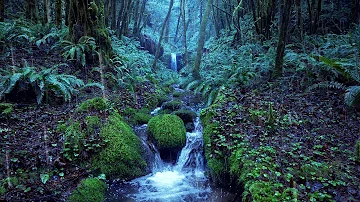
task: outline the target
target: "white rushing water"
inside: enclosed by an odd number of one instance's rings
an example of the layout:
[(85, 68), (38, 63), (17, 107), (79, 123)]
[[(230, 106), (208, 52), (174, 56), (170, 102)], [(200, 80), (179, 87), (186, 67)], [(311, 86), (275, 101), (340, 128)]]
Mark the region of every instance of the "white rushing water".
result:
[(171, 53), (171, 69), (175, 71), (178, 71), (177, 65), (177, 61), (176, 54), (175, 53)]
[(198, 117), (195, 122), (195, 131), (186, 133), (186, 145), (182, 150), (175, 165), (163, 162), (159, 153), (153, 145), (150, 145), (155, 152), (154, 163), (151, 174), (133, 180), (129, 182), (120, 182), (120, 184), (112, 184), (108, 191), (106, 202), (111, 202), (115, 201), (120, 202), (193, 202), (205, 201), (220, 202), (233, 201), (226, 198), (231, 195), (221, 189), (211, 188), (208, 180), (204, 173), (205, 171), (203, 149), (202, 128)]

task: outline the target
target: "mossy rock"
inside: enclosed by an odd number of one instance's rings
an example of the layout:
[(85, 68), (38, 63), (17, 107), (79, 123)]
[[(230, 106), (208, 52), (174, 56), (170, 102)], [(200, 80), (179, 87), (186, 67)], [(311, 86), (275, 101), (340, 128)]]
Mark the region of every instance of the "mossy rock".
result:
[(104, 98), (100, 97), (94, 97), (96, 98), (89, 99), (83, 102), (78, 106), (77, 110), (80, 112), (92, 110), (98, 110), (100, 111), (108, 109), (108, 104), (106, 100)]
[(168, 110), (175, 111), (180, 109), (182, 105), (182, 102), (178, 100), (174, 100), (172, 101), (171, 101), (164, 103), (162, 107), (164, 110)]
[(165, 95), (157, 95), (158, 105), (157, 106), (159, 107), (164, 103), (169, 100), (169, 97)]
[(145, 174), (147, 164), (146, 163), (141, 154), (141, 144), (140, 140), (134, 133), (128, 124), (124, 122), (122, 117), (119, 114), (115, 113), (110, 115), (106, 124), (101, 130), (100, 134), (101, 138), (108, 141), (108, 145), (98, 154), (94, 157), (92, 167), (94, 170), (98, 170), (102, 173), (106, 174), (106, 176), (116, 177), (126, 179), (133, 178)]
[(147, 124), (152, 117), (151, 115), (146, 113), (138, 112), (139, 113), (135, 113), (134, 119), (135, 119), (136, 124)]
[(184, 123), (193, 122), (193, 121), (196, 117), (197, 116), (195, 112), (188, 110), (177, 110), (179, 111), (175, 111), (174, 114), (178, 116), (182, 119)]
[(153, 137), (156, 142), (158, 148), (160, 149), (164, 149), (181, 148), (185, 146), (186, 140), (186, 130), (184, 124), (184, 123), (181, 119), (181, 118), (175, 115), (166, 114), (164, 115), (158, 115), (154, 117), (149, 121), (148, 125), (148, 129), (149, 131), (151, 136)]
[(106, 193), (107, 186), (104, 182), (96, 178), (85, 178), (87, 179), (83, 179), (77, 187), (69, 197), (68, 200), (70, 202), (100, 202), (104, 201), (105, 197), (104, 198), (105, 191)]

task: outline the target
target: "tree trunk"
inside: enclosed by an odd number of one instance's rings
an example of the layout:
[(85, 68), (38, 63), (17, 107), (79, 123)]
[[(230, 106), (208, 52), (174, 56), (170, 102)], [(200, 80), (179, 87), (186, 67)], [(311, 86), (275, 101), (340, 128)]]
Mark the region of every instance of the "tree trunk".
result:
[(90, 36), (95, 38), (96, 43), (99, 47), (99, 52), (102, 51), (105, 60), (109, 58), (112, 54), (111, 41), (105, 28), (104, 9), (104, 2), (101, 0), (97, 0), (96, 2), (88, 0), (70, 0), (69, 11), (69, 35), (72, 42), (77, 43), (79, 39), (83, 36)]
[(186, 5), (186, 0), (181, 0), (181, 12), (183, 27), (183, 40), (185, 41), (183, 41), (185, 49), (184, 54), (184, 66), (188, 65), (187, 64), (188, 58), (187, 41), (187, 32), (186, 15), (185, 9)]
[(352, 0), (352, 7), (351, 18), (350, 18), (352, 22), (356, 24), (360, 24), (360, 0)]
[(310, 0), (307, 0), (308, 9), (309, 15), (309, 20), (310, 28), (309, 26), (310, 34), (315, 34), (317, 30), (318, 26), (318, 22), (319, 22), (322, 5), (322, 0), (312, 0), (310, 3)]
[(56, 0), (55, 11), (56, 15), (55, 16), (56, 20), (56, 24), (59, 29), (61, 28), (62, 22), (62, 0)]
[(26, 6), (26, 18), (30, 20), (35, 23), (37, 23), (38, 19), (37, 11), (36, 6), (36, 0), (27, 0), (26, 3), (27, 3)]
[(44, 10), (43, 17), (43, 25), (44, 25), (50, 22), (50, 10), (49, 5), (50, 7), (49, 2), (51, 0), (44, 0), (43, 5), (43, 12)]
[(140, 5), (140, 0), (136, 0), (135, 4), (134, 17), (133, 33), (134, 36), (138, 36), (139, 24), (140, 24), (139, 19), (141, 14), (140, 13), (139, 11), (140, 7), (139, 9)]
[(68, 26), (69, 24), (69, 10), (70, 12), (69, 8), (70, 4), (70, 0), (65, 0), (65, 25)]
[(155, 56), (155, 58), (152, 65), (152, 70), (155, 71), (156, 69), (157, 60), (158, 60), (160, 53), (161, 45), (163, 38), (164, 33), (166, 25), (169, 19), (174, 2), (174, 0), (170, 0), (170, 3), (168, 11), (164, 21), (161, 29), (159, 41), (157, 45)]
[(0, 0), (0, 22), (4, 22), (5, 16), (5, 0)]
[(116, 0), (111, 0), (111, 28), (112, 30), (116, 30)]
[(276, 78), (277, 77), (282, 76), (283, 68), (283, 60), (285, 48), (285, 46), (287, 38), (288, 26), (290, 18), (291, 8), (293, 0), (286, 0), (285, 3), (285, 5), (281, 15), (282, 15), (282, 22), (280, 28), (280, 32), (279, 37), (276, 54), (275, 63), (275, 68), (272, 78)]
[(201, 23), (200, 30), (200, 35), (198, 43), (197, 51), (197, 55), (195, 61), (193, 71), (193, 78), (197, 80), (201, 78), (200, 73), (200, 65), (202, 57), (203, 49), (205, 41), (205, 37), (207, 22), (208, 18), (210, 13), (211, 7), (213, 0), (208, 0), (207, 3), (203, 19)]
[(301, 4), (301, 0), (296, 0), (296, 21), (298, 33), (300, 33), (300, 40), (304, 39), (303, 38), (303, 24), (302, 15)]
[(167, 42), (168, 44), (169, 40), (170, 35), (169, 37), (170, 31), (170, 20), (168, 20), (166, 24), (165, 31), (165, 35), (164, 40), (166, 44)]

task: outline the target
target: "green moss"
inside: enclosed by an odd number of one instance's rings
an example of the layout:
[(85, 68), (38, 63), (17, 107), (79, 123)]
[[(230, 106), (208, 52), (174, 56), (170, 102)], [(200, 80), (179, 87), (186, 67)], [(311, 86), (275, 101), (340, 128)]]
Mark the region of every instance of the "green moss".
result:
[(101, 119), (99, 117), (95, 116), (87, 116), (85, 119), (86, 124), (87, 126), (87, 130), (89, 134), (91, 134), (95, 133), (96, 129), (100, 128), (101, 124)]
[(179, 111), (175, 111), (174, 114), (180, 117), (184, 122), (184, 123), (188, 122), (192, 122), (196, 117), (197, 116), (195, 112), (188, 110), (177, 110)]
[(80, 104), (77, 110), (81, 112), (83, 111), (94, 110), (104, 110), (108, 109), (108, 105), (106, 100), (104, 98), (100, 97), (94, 97), (96, 98), (89, 99), (85, 101)]
[(87, 178), (83, 180), (82, 180), (78, 186), (69, 197), (68, 200), (70, 202), (100, 202), (104, 201), (105, 197), (104, 198), (105, 191), (106, 193), (107, 186), (104, 182), (96, 178)]
[(141, 144), (140, 140), (133, 132), (129, 125), (125, 123), (120, 115), (114, 112), (109, 118), (107, 123), (101, 130), (100, 136), (108, 141), (108, 145), (97, 155), (95, 156), (93, 161), (92, 168), (95, 170), (99, 169), (101, 173), (103, 173), (109, 176), (113, 176), (123, 178), (130, 178), (142, 175), (145, 172), (146, 164), (141, 155)]
[(13, 105), (9, 103), (0, 103), (0, 114), (6, 116), (6, 117), (10, 116), (13, 111)]
[(360, 163), (360, 139), (359, 139), (356, 144), (355, 147), (355, 161), (359, 163)]
[(145, 93), (144, 95), (145, 101), (145, 107), (151, 109), (157, 108), (155, 107), (158, 106), (158, 98), (156, 94)]
[(183, 92), (174, 92), (173, 95), (173, 97), (179, 98), (183, 97), (185, 93)]
[(135, 118), (136, 124), (147, 124), (152, 117), (150, 114), (138, 112), (139, 113), (135, 113), (134, 120)]
[(175, 101), (170, 101), (163, 104), (162, 108), (165, 110), (168, 109), (166, 110), (176, 111), (174, 110), (179, 110), (182, 105), (182, 102), (177, 100), (173, 100)]
[(156, 141), (158, 149), (165, 149), (180, 148), (184, 146), (185, 146), (186, 140), (186, 130), (183, 122), (179, 117), (175, 115), (166, 114), (164, 115), (159, 115), (154, 117), (149, 121), (148, 125), (148, 129), (152, 138)]

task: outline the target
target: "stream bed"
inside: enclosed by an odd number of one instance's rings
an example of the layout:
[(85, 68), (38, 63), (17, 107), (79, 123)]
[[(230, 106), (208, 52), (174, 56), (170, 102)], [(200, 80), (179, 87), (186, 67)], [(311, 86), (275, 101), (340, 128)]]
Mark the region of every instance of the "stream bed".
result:
[[(206, 168), (204, 161), (202, 132), (202, 128), (198, 117), (196, 118), (194, 132), (186, 132), (186, 145), (182, 150), (175, 165), (163, 162), (158, 152), (155, 152), (154, 161), (151, 173), (145, 176), (137, 178), (131, 181), (113, 181), (110, 185), (107, 192), (106, 202), (178, 202), (199, 202), (203, 201), (210, 202), (229, 202), (234, 201), (235, 196), (232, 194), (220, 188), (213, 187), (205, 174)], [(146, 124), (141, 129), (146, 132)], [(142, 135), (140, 138), (144, 140)]]

